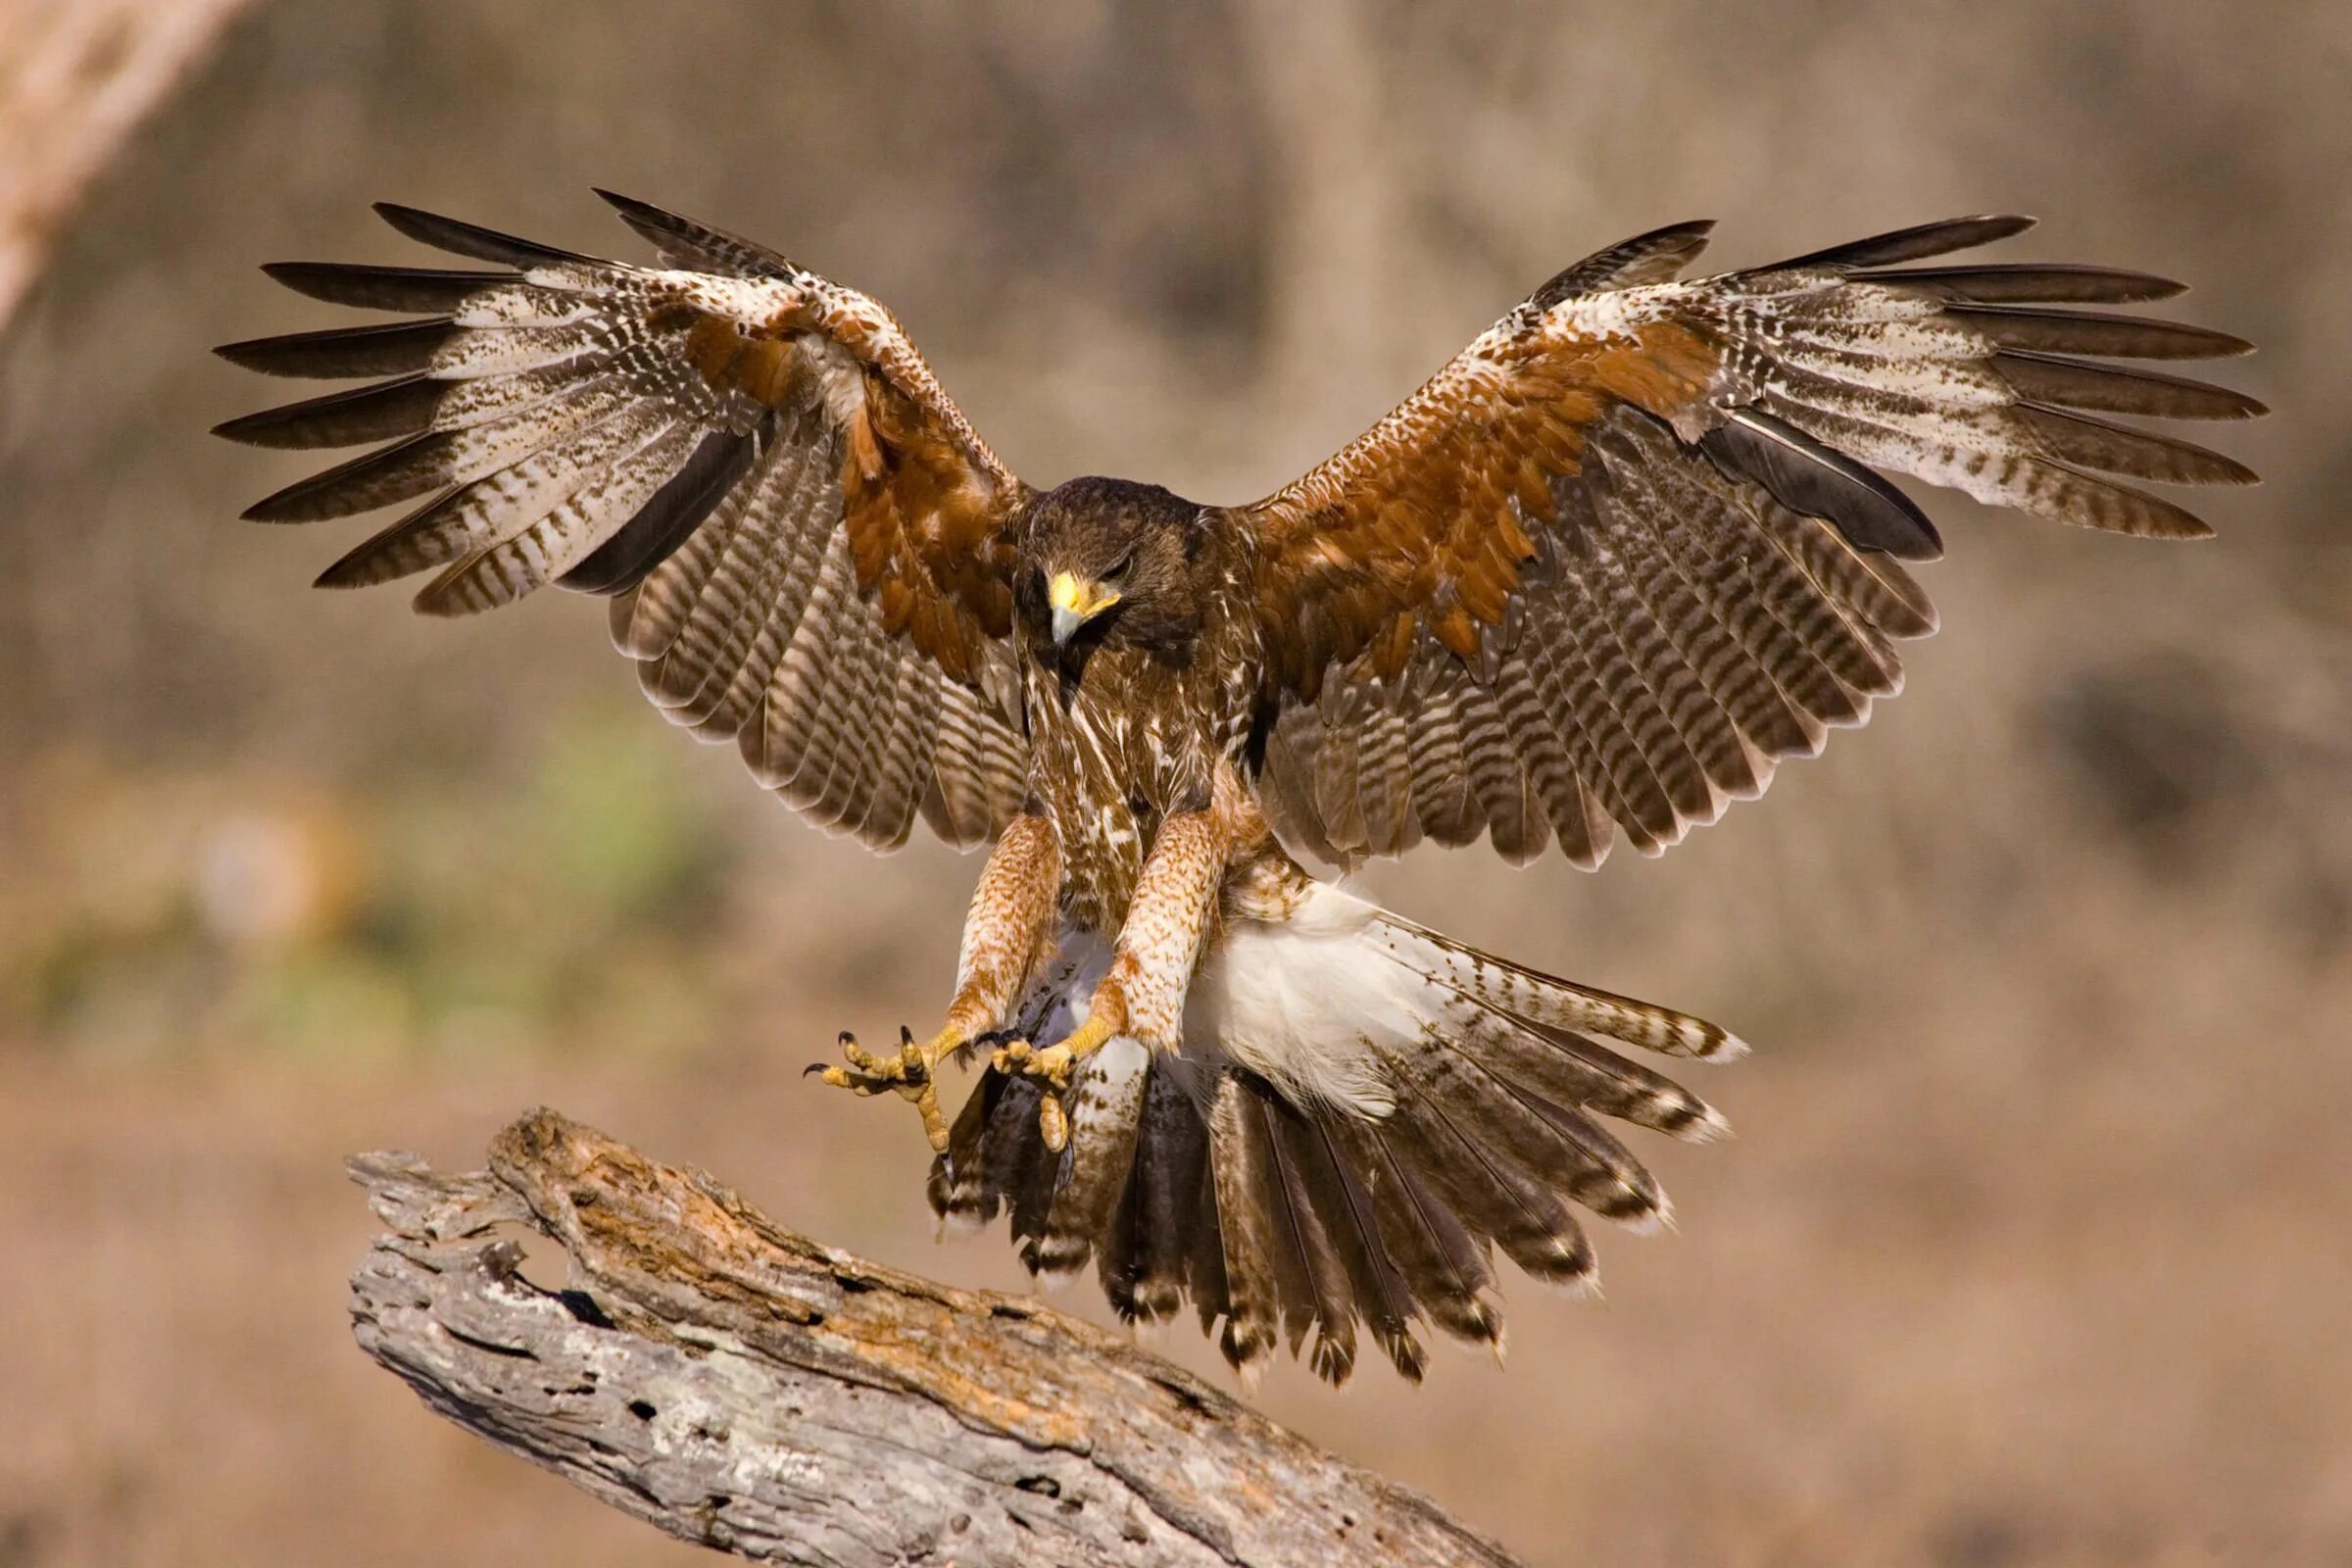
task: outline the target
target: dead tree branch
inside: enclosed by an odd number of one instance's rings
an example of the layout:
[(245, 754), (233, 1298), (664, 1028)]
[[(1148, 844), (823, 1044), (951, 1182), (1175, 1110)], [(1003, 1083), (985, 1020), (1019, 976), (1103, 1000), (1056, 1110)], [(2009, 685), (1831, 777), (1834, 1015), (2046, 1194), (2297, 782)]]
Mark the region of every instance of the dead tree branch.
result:
[[(831, 1250), (780, 1228), (703, 1173), (666, 1167), (549, 1110), (516, 1120), (492, 1142), (487, 1172), (445, 1177), (407, 1153), (361, 1155), (349, 1165), (387, 1227), (354, 1276), (353, 1317), (360, 1345), (449, 1419), (674, 1535), (757, 1560), (858, 1567), (904, 1563), (1119, 1565), (1378, 1563), (1507, 1567), (1512, 1559), (1416, 1494), (1312, 1447), (1206, 1384), (1117, 1337), (1027, 1299), (949, 1288)], [(522, 1247), (491, 1232), (502, 1225), (545, 1234), (568, 1253), (568, 1289), (546, 1291), (522, 1277)]]
[(244, 0), (0, 0), (0, 326), (37, 272), (58, 230), (89, 183), (99, 174), (130, 131), (206, 53)]

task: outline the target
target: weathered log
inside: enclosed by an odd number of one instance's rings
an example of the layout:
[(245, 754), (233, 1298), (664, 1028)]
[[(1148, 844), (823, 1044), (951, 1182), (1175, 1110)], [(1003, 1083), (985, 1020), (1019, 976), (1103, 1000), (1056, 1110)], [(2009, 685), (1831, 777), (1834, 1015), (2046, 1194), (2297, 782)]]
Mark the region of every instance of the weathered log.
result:
[(52, 242), (84, 190), (100, 173), (131, 130), (206, 53), (247, 0), (75, 0), (70, 4), (0, 0), (0, 326), (39, 270)]
[[(487, 1172), (442, 1176), (404, 1152), (357, 1156), (349, 1165), (387, 1226), (353, 1278), (355, 1330), (362, 1347), (451, 1420), (676, 1536), (761, 1561), (817, 1564), (1285, 1564), (1509, 1565), (1509, 1556), (1413, 1493), (1319, 1450), (1201, 1381), (1120, 1338), (1029, 1299), (954, 1289), (823, 1248), (774, 1224), (705, 1174), (666, 1167), (550, 1110), (533, 1110), (493, 1140)], [(567, 1288), (547, 1290), (523, 1277), (523, 1248), (500, 1227), (552, 1237), (569, 1256)]]

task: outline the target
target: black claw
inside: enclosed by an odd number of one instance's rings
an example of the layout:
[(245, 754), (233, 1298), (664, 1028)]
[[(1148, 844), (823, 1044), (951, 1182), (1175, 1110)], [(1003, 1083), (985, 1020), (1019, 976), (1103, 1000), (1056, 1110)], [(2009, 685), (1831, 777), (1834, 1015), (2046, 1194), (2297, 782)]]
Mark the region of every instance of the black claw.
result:
[(843, 1047), (847, 1047), (856, 1044), (856, 1038), (853, 1032), (846, 1030), (840, 1032), (837, 1038), (837, 1044)]
[(819, 1074), (824, 1071), (828, 1063), (819, 1061), (808, 1064), (804, 1070), (803, 1077)]
[(916, 1043), (909, 1027), (903, 1024), (901, 1030), (902, 1047), (913, 1047)]

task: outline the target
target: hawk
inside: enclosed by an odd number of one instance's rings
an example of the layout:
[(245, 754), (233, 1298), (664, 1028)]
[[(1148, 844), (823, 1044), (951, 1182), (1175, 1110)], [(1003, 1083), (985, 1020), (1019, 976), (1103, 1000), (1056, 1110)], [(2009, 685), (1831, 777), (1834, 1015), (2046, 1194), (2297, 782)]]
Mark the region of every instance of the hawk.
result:
[[(988, 845), (943, 1028), (873, 1054), (845, 1034), (826, 1083), (913, 1101), (934, 1148), (930, 1201), (951, 1220), (1004, 1216), (1030, 1269), (1066, 1275), (1092, 1262), (1114, 1309), (1133, 1321), (1192, 1310), (1245, 1373), (1284, 1342), (1336, 1384), (1354, 1366), (1360, 1328), (1408, 1379), (1421, 1375), (1428, 1331), (1498, 1344), (1494, 1255), (1571, 1289), (1595, 1278), (1578, 1208), (1640, 1229), (1664, 1220), (1668, 1200), (1611, 1122), (1705, 1141), (1724, 1118), (1633, 1054), (1720, 1061), (1746, 1048), (1711, 1022), (1527, 968), (1417, 925), (1316, 875), (1431, 841), (1596, 866), (1618, 836), (1654, 855), (1899, 689), (1898, 643), (1936, 626), (1908, 566), (1940, 554), (1936, 528), (1883, 469), (2065, 523), (2162, 539), (2210, 533), (2191, 513), (2128, 481), (2233, 485), (2255, 477), (2230, 457), (2109, 416), (2233, 420), (2265, 412), (2238, 392), (2112, 361), (2195, 360), (2246, 351), (2237, 337), (2102, 308), (2171, 297), (2180, 285), (2136, 270), (1948, 259), (2031, 226), (2017, 216), (1936, 221), (1743, 270), (1685, 279), (1711, 226), (1683, 222), (1608, 247), (1547, 280), (1335, 458), (1253, 505), (1200, 505), (1150, 484), (1091, 476), (1038, 491), (998, 461), (887, 309), (755, 243), (608, 193), (660, 265), (609, 262), (394, 205), (377, 210), (401, 234), (483, 265), (463, 270), (300, 263), (266, 270), (303, 295), (412, 318), (249, 341), (219, 352), (257, 372), (369, 382), (226, 422), (219, 433), (267, 447), (375, 449), (269, 496), (247, 517), (300, 523), (420, 503), (325, 569), (321, 585), (351, 588), (430, 571), (415, 607), (436, 616), (489, 611), (548, 584), (608, 597), (610, 635), (657, 708), (704, 741), (735, 743), (756, 778), (820, 825), (890, 850), (922, 824), (954, 846)], [(952, 1057), (984, 1067), (953, 1124), (938, 1107), (937, 1072)]]

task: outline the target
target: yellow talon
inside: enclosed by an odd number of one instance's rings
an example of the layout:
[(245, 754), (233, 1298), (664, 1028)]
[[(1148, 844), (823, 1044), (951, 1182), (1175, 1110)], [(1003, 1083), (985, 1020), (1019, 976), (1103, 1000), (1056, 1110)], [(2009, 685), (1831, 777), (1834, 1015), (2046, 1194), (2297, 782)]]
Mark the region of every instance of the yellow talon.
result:
[(992, 1066), (1002, 1074), (1032, 1076), (1042, 1080), (1046, 1091), (1041, 1098), (1039, 1116), (1041, 1137), (1049, 1151), (1058, 1152), (1068, 1144), (1069, 1120), (1059, 1096), (1070, 1088), (1080, 1063), (1113, 1038), (1114, 1030), (1108, 1017), (1099, 1010), (1061, 1042), (1041, 1049), (1025, 1040), (1013, 1040), (999, 1048), (992, 1058)]
[(849, 1090), (864, 1099), (890, 1090), (916, 1104), (927, 1140), (935, 1152), (945, 1152), (949, 1143), (949, 1128), (938, 1103), (934, 1069), (939, 1060), (966, 1043), (966, 1036), (950, 1026), (927, 1044), (918, 1044), (907, 1029), (902, 1028), (900, 1049), (895, 1056), (879, 1057), (866, 1052), (847, 1030), (839, 1036), (839, 1046), (849, 1065), (820, 1065), (812, 1069), (824, 1084)]
[(1111, 1020), (1099, 1009), (1081, 1026), (1049, 1051), (1054, 1060), (1053, 1070), (1057, 1087), (1067, 1087), (1071, 1073), (1076, 1064), (1099, 1050), (1114, 1036)]

